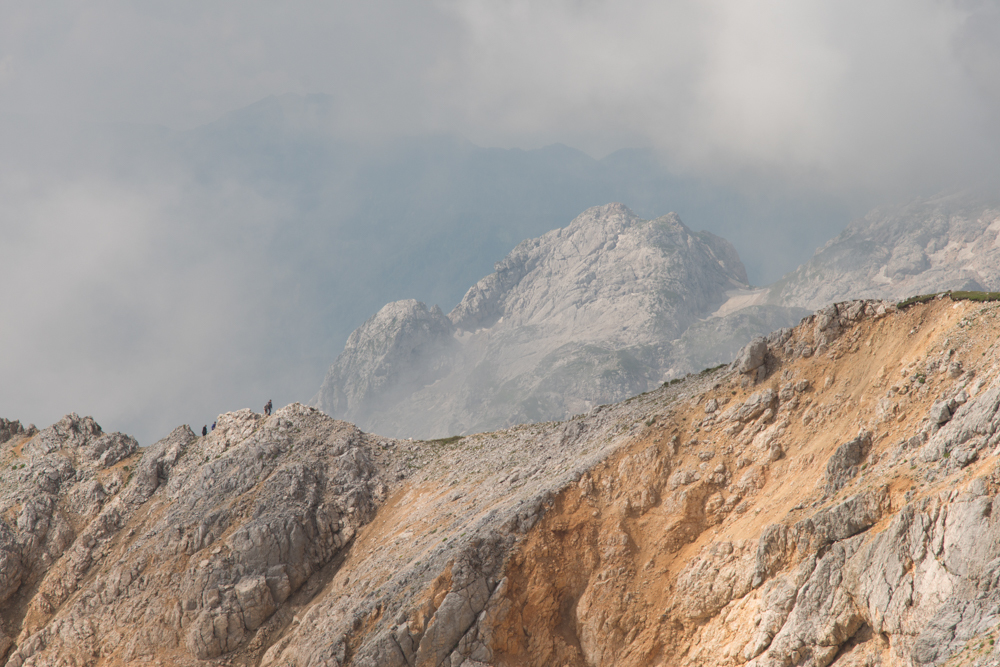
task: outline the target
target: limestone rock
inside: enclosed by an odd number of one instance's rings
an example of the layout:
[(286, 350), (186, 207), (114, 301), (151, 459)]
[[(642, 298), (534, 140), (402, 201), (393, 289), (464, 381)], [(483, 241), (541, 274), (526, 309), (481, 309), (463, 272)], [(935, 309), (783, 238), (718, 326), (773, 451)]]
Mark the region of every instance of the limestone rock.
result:
[[(956, 401), (956, 411), (953, 416), (949, 413), (949, 420), (921, 447), (920, 456), (923, 461), (936, 461), (953, 450), (972, 447), (975, 452), (994, 442), (1000, 432), (1000, 381), (995, 381), (991, 387), (977, 396), (960, 404)], [(935, 414), (932, 406), (931, 417)], [(947, 404), (943, 404), (944, 409), (948, 409)]]
[[(768, 339), (766, 386), (750, 388), (736, 368), (719, 368), (559, 423), (540, 423), (437, 441), (404, 441), (373, 435), (295, 403), (267, 417), (246, 410), (220, 415), (213, 433), (199, 438), (185, 425), (146, 449), (122, 434), (104, 434), (94, 420), (70, 415), (44, 431), (11, 428), (0, 452), (0, 661), (9, 667), (70, 664), (283, 665), (613, 665), (873, 667), (878, 664), (995, 666), (1000, 652), (990, 641), (1000, 632), (1000, 352), (994, 343), (1000, 312), (996, 305), (942, 300), (879, 316), (877, 302), (838, 303), (820, 334), (837, 329), (822, 357), (799, 355), (800, 345), (815, 342), (817, 318)], [(888, 391), (904, 417), (865, 423)], [(936, 400), (948, 406), (952, 418), (936, 430), (923, 417)], [(925, 382), (889, 380), (873, 356), (908, 379), (926, 371)], [(941, 370), (958, 358), (966, 369), (958, 379)], [(811, 390), (808, 380), (836, 378), (829, 388)], [(914, 454), (937, 452), (936, 466)], [(709, 399), (726, 408), (706, 414)], [(909, 334), (918, 321), (928, 334)]]
[(767, 341), (762, 337), (757, 337), (741, 349), (734, 364), (739, 372), (746, 374), (754, 372), (763, 365), (767, 349)]
[(937, 402), (932, 405), (928, 416), (933, 424), (943, 424), (949, 421), (952, 416), (951, 410), (946, 402)]
[(388, 304), (350, 335), (344, 350), (330, 370), (317, 397), (317, 407), (331, 415), (356, 417), (364, 410), (375, 412), (387, 409), (413, 392), (445, 376), (450, 370), (449, 357), (455, 353), (456, 343), (452, 337), (454, 326), (438, 307), (429, 308), (413, 299)]
[[(21, 484), (35, 485), (34, 498), (24, 506), (14, 532), (0, 520), (0, 594), (8, 598), (29, 583), (39, 590), (26, 612), (9, 664), (43, 664), (56, 654), (82, 656), (98, 649), (119, 631), (117, 617), (131, 618), (142, 629), (115, 643), (116, 656), (127, 663), (174, 647), (197, 659), (213, 659), (241, 648), (289, 596), (338, 554), (359, 527), (370, 519), (383, 487), (371, 458), (370, 448), (354, 428), (331, 420), (315, 410), (294, 404), (265, 419), (248, 410), (221, 416), (212, 435), (200, 439), (185, 425), (141, 452), (133, 439), (117, 434), (104, 434), (94, 420), (71, 415), (23, 443), (21, 455), (31, 457)], [(104, 505), (95, 515), (90, 504)], [(86, 635), (66, 628), (86, 628)]]

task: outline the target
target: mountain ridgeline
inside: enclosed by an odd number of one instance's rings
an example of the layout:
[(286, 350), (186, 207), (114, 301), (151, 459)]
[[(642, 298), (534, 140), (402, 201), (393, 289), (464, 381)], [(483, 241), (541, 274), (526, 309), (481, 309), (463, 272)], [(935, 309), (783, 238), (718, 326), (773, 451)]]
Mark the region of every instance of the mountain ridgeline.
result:
[(693, 233), (673, 213), (654, 220), (644, 220), (619, 203), (589, 209), (566, 227), (521, 243), (486, 277), (473, 286), (449, 314), (411, 299), (389, 304), (350, 335), (346, 347), (329, 372), (314, 403), (327, 414), (357, 423), (364, 429), (396, 436), (433, 437), (487, 430), (517, 423), (556, 419), (652, 389), (668, 379), (732, 357), (747, 339), (797, 322), (807, 311), (765, 303), (730, 313), (717, 312), (735, 296), (752, 291), (737, 252), (729, 242), (707, 232)]
[(1000, 290), (1000, 206), (965, 192), (873, 211), (819, 249), (811, 260), (769, 287), (752, 287), (734, 246), (709, 232), (691, 232), (675, 214), (644, 221), (619, 203), (589, 209), (565, 227), (521, 243), (486, 277), (473, 286), (449, 314), (414, 300), (391, 302), (352, 334), (312, 403), (328, 414), (357, 423), (365, 429), (401, 437), (439, 437), (489, 430), (518, 423), (560, 419), (652, 389), (667, 380), (733, 360), (736, 351), (754, 337), (794, 324), (811, 311), (834, 302), (860, 298), (898, 300), (914, 294), (950, 290)]

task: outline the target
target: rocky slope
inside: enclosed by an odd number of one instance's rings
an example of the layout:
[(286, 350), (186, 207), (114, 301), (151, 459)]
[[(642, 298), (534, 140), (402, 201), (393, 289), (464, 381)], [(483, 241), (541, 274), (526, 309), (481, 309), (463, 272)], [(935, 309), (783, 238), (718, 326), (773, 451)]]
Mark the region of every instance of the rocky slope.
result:
[(957, 193), (911, 203), (905, 206), (879, 208), (852, 223), (838, 236), (819, 249), (811, 260), (770, 287), (764, 302), (816, 309), (831, 303), (848, 299), (867, 298), (898, 300), (914, 295), (950, 290), (1000, 290), (1000, 207), (995, 198), (985, 199), (969, 193)]
[(760, 304), (737, 313), (719, 309), (734, 297), (749, 290), (745, 270), (731, 244), (706, 232), (693, 233), (673, 214), (651, 221), (641, 219), (619, 203), (587, 210), (567, 227), (521, 243), (488, 276), (472, 287), (450, 315), (413, 300), (389, 304), (351, 335), (344, 350), (332, 366), (314, 403), (324, 412), (359, 424), (363, 428), (391, 435), (431, 437), (480, 431), (523, 422), (559, 418), (651, 389), (669, 378), (702, 368), (709, 361), (729, 360), (750, 337), (795, 323), (808, 311)]
[(123, 434), (104, 434), (93, 420), (72, 415), (39, 432), (4, 420), (0, 428), (0, 664), (10, 665), (520, 665), (997, 665), (1000, 659), (1000, 361), (1000, 306), (941, 298), (900, 311), (883, 302), (853, 302), (825, 308), (796, 327), (750, 343), (733, 363), (568, 420), (438, 441), (400, 441), (373, 436), (297, 403), (265, 417), (246, 410), (220, 416), (217, 430), (201, 438), (184, 426), (145, 450)]

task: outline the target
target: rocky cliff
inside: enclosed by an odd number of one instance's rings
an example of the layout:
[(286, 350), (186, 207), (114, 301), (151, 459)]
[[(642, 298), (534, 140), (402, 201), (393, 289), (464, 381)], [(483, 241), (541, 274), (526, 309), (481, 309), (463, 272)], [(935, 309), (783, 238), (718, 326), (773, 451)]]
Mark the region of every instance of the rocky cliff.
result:
[(912, 295), (951, 290), (1000, 290), (1000, 207), (995, 198), (985, 199), (970, 193), (956, 193), (894, 207), (877, 208), (864, 217), (854, 221), (838, 236), (819, 249), (812, 259), (770, 287), (765, 301), (814, 309), (845, 299), (870, 298), (899, 300)]
[(517, 423), (559, 418), (651, 389), (668, 379), (727, 359), (752, 336), (795, 323), (808, 311), (780, 306), (755, 305), (738, 312), (721, 306), (749, 290), (746, 273), (733, 246), (708, 232), (693, 233), (673, 214), (650, 221), (641, 219), (619, 203), (587, 210), (567, 227), (521, 243), (489, 275), (473, 286), (448, 316), (413, 300), (389, 304), (352, 334), (343, 352), (332, 366), (314, 403), (324, 412), (359, 424), (362, 428), (396, 436), (432, 437), (481, 431)]
[(201, 438), (183, 426), (147, 449), (123, 434), (105, 434), (93, 420), (71, 415), (41, 432), (5, 421), (0, 426), (0, 664), (10, 665), (503, 665), (836, 665), (997, 665), (1000, 658), (1000, 363), (1000, 305), (943, 298), (899, 310), (886, 302), (851, 302), (825, 308), (796, 326), (751, 342), (730, 366), (691, 376), (617, 404), (600, 406), (572, 419), (436, 441), (400, 441), (371, 435), (296, 403), (265, 417), (246, 410), (219, 416), (218, 429)]

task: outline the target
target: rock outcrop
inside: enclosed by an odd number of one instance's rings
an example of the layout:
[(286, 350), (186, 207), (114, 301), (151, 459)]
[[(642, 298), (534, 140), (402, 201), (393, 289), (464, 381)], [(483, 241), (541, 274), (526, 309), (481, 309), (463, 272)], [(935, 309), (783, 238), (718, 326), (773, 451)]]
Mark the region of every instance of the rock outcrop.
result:
[(349, 336), (343, 353), (338, 357), (320, 394), (320, 408), (331, 415), (380, 414), (391, 411), (400, 403), (416, 392), (446, 376), (451, 370), (460, 345), (453, 336), (456, 328), (437, 306), (429, 308), (414, 299), (388, 304)]
[(667, 379), (703, 368), (706, 359), (713, 364), (729, 360), (749, 337), (795, 323), (808, 311), (761, 305), (736, 313), (715, 313), (735, 294), (748, 290), (746, 271), (730, 243), (706, 232), (693, 233), (673, 214), (647, 222), (618, 203), (587, 210), (567, 227), (521, 243), (489, 275), (473, 286), (448, 316), (413, 300), (390, 304), (353, 333), (326, 378), (314, 404), (329, 415), (358, 423), (363, 428), (394, 436), (435, 437), (480, 431), (523, 422), (560, 418), (654, 388)]

